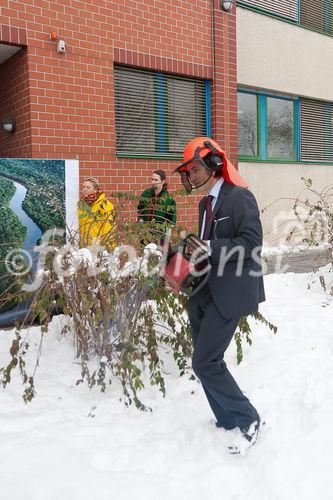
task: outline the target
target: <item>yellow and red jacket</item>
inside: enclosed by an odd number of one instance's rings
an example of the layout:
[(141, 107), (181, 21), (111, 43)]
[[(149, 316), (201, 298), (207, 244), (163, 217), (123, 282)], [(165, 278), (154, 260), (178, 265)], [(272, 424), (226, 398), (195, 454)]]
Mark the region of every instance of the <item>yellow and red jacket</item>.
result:
[(80, 244), (83, 246), (90, 246), (94, 241), (108, 248), (115, 248), (114, 237), (115, 226), (114, 221), (114, 205), (106, 198), (105, 193), (101, 193), (95, 202), (90, 205), (81, 200), (80, 201), (78, 207), (79, 226), (80, 236)]

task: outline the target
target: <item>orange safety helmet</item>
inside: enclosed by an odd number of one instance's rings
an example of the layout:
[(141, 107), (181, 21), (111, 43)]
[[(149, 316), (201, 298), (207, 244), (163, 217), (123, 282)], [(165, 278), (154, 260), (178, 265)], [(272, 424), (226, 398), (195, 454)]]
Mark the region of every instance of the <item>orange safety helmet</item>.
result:
[(247, 188), (248, 185), (231, 162), (227, 157), (225, 151), (213, 140), (207, 137), (198, 137), (191, 140), (186, 146), (184, 150), (184, 162), (174, 170), (184, 176), (193, 161), (202, 159), (211, 152), (212, 154), (213, 162), (213, 167), (209, 167), (205, 164), (206, 168), (210, 168), (212, 170), (217, 170), (222, 169), (221, 174), (226, 181), (231, 184)]

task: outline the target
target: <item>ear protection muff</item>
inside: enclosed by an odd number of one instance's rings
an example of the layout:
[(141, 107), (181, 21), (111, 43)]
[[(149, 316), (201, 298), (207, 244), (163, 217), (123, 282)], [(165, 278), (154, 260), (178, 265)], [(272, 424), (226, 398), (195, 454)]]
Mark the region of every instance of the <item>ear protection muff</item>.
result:
[(217, 171), (223, 167), (223, 158), (216, 148), (213, 145), (210, 141), (205, 141), (204, 144), (205, 147), (211, 150), (211, 155), (209, 152), (208, 157), (204, 157), (205, 164), (206, 162), (208, 168), (214, 171)]

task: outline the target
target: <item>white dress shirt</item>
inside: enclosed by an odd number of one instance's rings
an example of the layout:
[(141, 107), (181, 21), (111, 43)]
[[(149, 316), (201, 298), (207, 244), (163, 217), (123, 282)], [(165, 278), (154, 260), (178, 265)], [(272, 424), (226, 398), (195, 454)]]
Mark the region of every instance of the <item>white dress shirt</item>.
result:
[[(220, 177), (216, 183), (215, 183), (210, 192), (206, 194), (206, 199), (209, 195), (213, 196), (213, 199), (211, 203), (212, 205), (212, 209), (213, 211), (215, 206), (220, 190), (220, 189), (224, 181), (223, 177)], [(205, 210), (202, 223), (201, 233), (200, 238), (203, 239), (204, 232), (206, 219), (206, 210)]]

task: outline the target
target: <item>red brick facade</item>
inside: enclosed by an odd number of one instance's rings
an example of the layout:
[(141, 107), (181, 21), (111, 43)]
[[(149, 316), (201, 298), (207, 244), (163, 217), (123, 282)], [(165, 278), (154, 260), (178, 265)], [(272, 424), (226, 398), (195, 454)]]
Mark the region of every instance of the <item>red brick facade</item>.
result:
[[(177, 166), (177, 161), (149, 159), (145, 160), (116, 158), (113, 74), (114, 62), (186, 75), (212, 79), (212, 134), (225, 148), (234, 161), (237, 157), (236, 70), (236, 30), (235, 7), (231, 13), (223, 13), (217, 0), (194, 0), (187, 2), (180, 0), (84, 0), (21, 0), (16, 2), (4, 0), (0, 8), (0, 41), (17, 45), (27, 46), (0, 66), (0, 83), (1, 115), (10, 114), (17, 119), (17, 131), (12, 137), (0, 130), (0, 156), (44, 158), (80, 158), (80, 176), (93, 175), (99, 178), (107, 192), (114, 190), (129, 190), (139, 192), (148, 184), (151, 171), (160, 167), (170, 173)], [(178, 200), (180, 221), (184, 223), (192, 221), (196, 206), (192, 199)], [(50, 40), (51, 31), (57, 32), (59, 38), (66, 41), (66, 52), (60, 55), (56, 50), (56, 42)], [(169, 175), (171, 190), (180, 188), (178, 176)]]
[(11, 115), (17, 120), (18, 124), (17, 130), (15, 134), (9, 134), (3, 131), (0, 134), (0, 157), (32, 157), (32, 151), (31, 122), (29, 84), (29, 75), (26, 49), (22, 49), (0, 66), (1, 73), (0, 80), (1, 112), (1, 118), (6, 116)]

